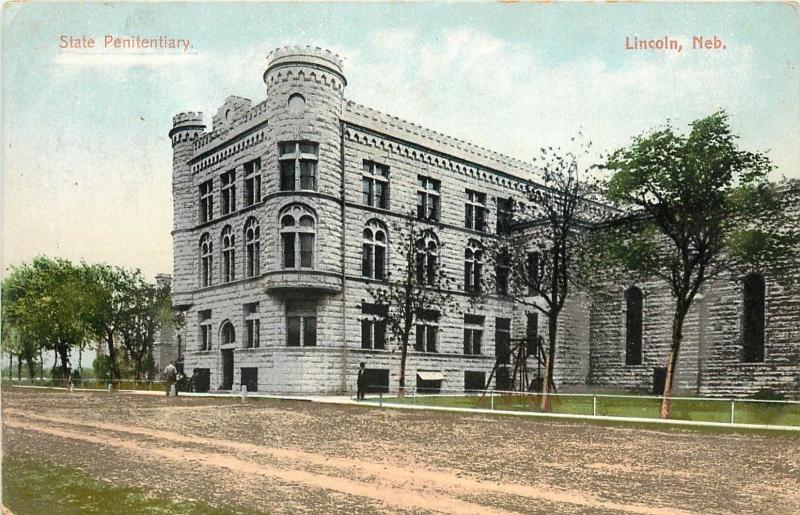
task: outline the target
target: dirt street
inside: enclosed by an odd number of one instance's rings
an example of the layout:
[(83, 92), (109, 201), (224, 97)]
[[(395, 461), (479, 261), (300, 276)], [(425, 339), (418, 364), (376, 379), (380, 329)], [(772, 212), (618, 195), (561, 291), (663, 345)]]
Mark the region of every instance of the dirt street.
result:
[(3, 392), (3, 444), (5, 453), (19, 453), (78, 468), (119, 485), (145, 487), (172, 496), (273, 513), (635, 513), (658, 514), (691, 513), (800, 513), (800, 435), (777, 435), (613, 427), (520, 418), (330, 405), (305, 402), (196, 398), (170, 398), (101, 393), (73, 393), (11, 389)]

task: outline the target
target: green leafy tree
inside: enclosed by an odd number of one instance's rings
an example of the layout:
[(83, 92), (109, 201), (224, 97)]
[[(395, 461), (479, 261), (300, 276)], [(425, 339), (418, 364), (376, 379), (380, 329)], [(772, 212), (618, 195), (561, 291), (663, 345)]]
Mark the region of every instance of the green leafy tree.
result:
[[(13, 307), (25, 293), (24, 284), (26, 276), (21, 271), (13, 270), (11, 274), (3, 280), (2, 293), (2, 341), (2, 350), (10, 355), (17, 355), (20, 363), (24, 360), (28, 370), (28, 374), (31, 381), (35, 380), (36, 359), (41, 347), (38, 341), (29, 334), (24, 332), (19, 320), (9, 316), (9, 307)], [(11, 365), (9, 365), (9, 377), (11, 377)]]
[(617, 150), (609, 158), (606, 166), (612, 173), (607, 185), (607, 195), (613, 201), (630, 210), (627, 222), (609, 225), (606, 236), (608, 262), (647, 278), (659, 278), (669, 286), (674, 301), (670, 351), (668, 355), (661, 416), (668, 419), (670, 412), (670, 400), (683, 334), (684, 320), (698, 294), (705, 283), (719, 274), (739, 269), (765, 269), (787, 263), (786, 257), (797, 251), (797, 230), (786, 223), (781, 203), (767, 177), (772, 168), (769, 159), (763, 154), (741, 150), (730, 128), (728, 115), (721, 111), (692, 123), (688, 136), (681, 134), (669, 126), (636, 137), (628, 147)]
[(4, 311), (5, 321), (10, 327), (14, 327), (26, 338), (32, 339), (45, 349), (54, 350), (59, 359), (64, 381), (69, 381), (69, 365), (70, 352), (73, 347), (82, 346), (88, 342), (91, 333), (88, 322), (87, 307), (92, 294), (78, 270), (68, 260), (43, 257), (37, 257), (32, 262), (13, 269), (9, 278), (14, 280), (4, 284), (7, 302)]
[(408, 215), (403, 223), (393, 224), (391, 240), (395, 249), (394, 256), (400, 264), (388, 272), (384, 283), (369, 286), (368, 291), (377, 304), (386, 305), (388, 309), (386, 323), (390, 333), (390, 339), (399, 346), (400, 354), (399, 396), (403, 396), (405, 392), (406, 366), (410, 334), (420, 314), (429, 311), (439, 312), (440, 317), (453, 303), (453, 297), (449, 290), (452, 282), (441, 265), (442, 246), (432, 229), (412, 215)]
[(126, 322), (129, 316), (137, 311), (133, 307), (136, 297), (136, 291), (144, 282), (139, 271), (133, 271), (105, 264), (96, 264), (92, 265), (83, 265), (82, 270), (85, 279), (92, 289), (91, 304), (87, 310), (90, 317), (90, 324), (94, 337), (106, 344), (109, 355), (109, 361), (103, 364), (108, 366), (108, 371), (112, 380), (120, 378), (117, 335), (120, 329)]
[(134, 377), (138, 379), (142, 378), (143, 374), (150, 371), (152, 367), (153, 346), (157, 332), (173, 322), (170, 290), (169, 286), (160, 287), (146, 282), (139, 276), (137, 271), (134, 287), (127, 294), (127, 307), (123, 312), (116, 329), (121, 336), (123, 345), (133, 370)]

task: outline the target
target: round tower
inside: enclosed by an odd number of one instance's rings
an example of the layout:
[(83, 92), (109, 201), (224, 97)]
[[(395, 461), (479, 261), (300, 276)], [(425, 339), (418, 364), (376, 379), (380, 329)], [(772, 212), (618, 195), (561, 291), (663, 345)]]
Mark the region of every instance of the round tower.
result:
[[(314, 240), (313, 263), (298, 270), (286, 270), (285, 274), (271, 275), (267, 282), (267, 290), (291, 290), (312, 289), (334, 292), (341, 291), (343, 217), (341, 200), (343, 188), (340, 121), (346, 81), (339, 56), (327, 50), (309, 47), (286, 47), (272, 50), (267, 57), (267, 66), (263, 76), (266, 89), (270, 128), (266, 138), (267, 151), (263, 158), (263, 169), (276, 171), (265, 175), (266, 190), (279, 193), (265, 201), (265, 216), (276, 226), (286, 213), (294, 213), (294, 219), (308, 215), (313, 219)], [(276, 268), (281, 268), (280, 255), (275, 255)], [(272, 248), (280, 249), (280, 242), (276, 239)]]
[(191, 239), (191, 228), (196, 222), (197, 217), (196, 192), (191, 168), (188, 162), (194, 154), (194, 144), (205, 132), (202, 113), (196, 112), (177, 113), (173, 118), (173, 126), (169, 133), (173, 149), (173, 233), (174, 265), (173, 304), (181, 305), (181, 293), (190, 291), (193, 286), (193, 251), (195, 246)]
[(271, 129), (270, 134), (278, 143), (289, 141), (308, 141), (319, 144), (316, 191), (336, 196), (340, 196), (340, 133), (339, 126), (346, 80), (343, 71), (341, 58), (331, 51), (309, 47), (285, 47), (271, 51), (267, 57), (267, 67), (263, 75), (266, 90)]

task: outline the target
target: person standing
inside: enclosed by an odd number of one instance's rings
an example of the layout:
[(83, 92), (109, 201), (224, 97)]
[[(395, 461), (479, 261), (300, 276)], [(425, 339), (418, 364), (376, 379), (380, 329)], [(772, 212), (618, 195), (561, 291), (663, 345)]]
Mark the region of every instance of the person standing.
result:
[(359, 366), (357, 380), (357, 400), (363, 400), (364, 398), (366, 387), (366, 374), (365, 363), (361, 362)]
[(177, 377), (177, 370), (173, 362), (170, 362), (164, 371), (164, 374), (166, 386), (166, 395), (169, 396), (172, 394), (172, 388), (176, 387)]

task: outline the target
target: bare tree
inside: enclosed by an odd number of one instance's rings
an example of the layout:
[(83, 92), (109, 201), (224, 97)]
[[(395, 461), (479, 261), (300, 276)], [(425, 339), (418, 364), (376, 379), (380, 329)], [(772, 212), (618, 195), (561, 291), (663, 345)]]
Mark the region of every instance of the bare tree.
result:
[(509, 229), (506, 235), (493, 243), (490, 255), (494, 265), (494, 279), (498, 293), (507, 294), (520, 304), (532, 308), (546, 317), (548, 329), (541, 403), (541, 411), (549, 411), (560, 316), (566, 301), (577, 287), (585, 286), (590, 276), (585, 271), (585, 254), (591, 239), (591, 224), (609, 215), (613, 210), (595, 201), (599, 194), (598, 182), (591, 176), (592, 166), (585, 166), (582, 161), (588, 160), (591, 144), (577, 142), (577, 151), (572, 152), (553, 147), (542, 148), (536, 161), (539, 167), (541, 186), (529, 189), (526, 201), (514, 205)]
[(387, 306), (386, 324), (390, 332), (390, 339), (399, 347), (400, 357), (399, 396), (403, 396), (405, 392), (406, 365), (411, 331), (419, 319), (427, 314), (442, 316), (445, 310), (452, 305), (454, 299), (450, 291), (451, 281), (441, 265), (441, 254), (443, 247), (432, 226), (419, 220), (414, 215), (407, 215), (403, 222), (393, 224), (390, 240), (394, 249), (392, 254), (397, 264), (387, 274), (383, 283), (368, 287), (368, 291), (376, 303)]

